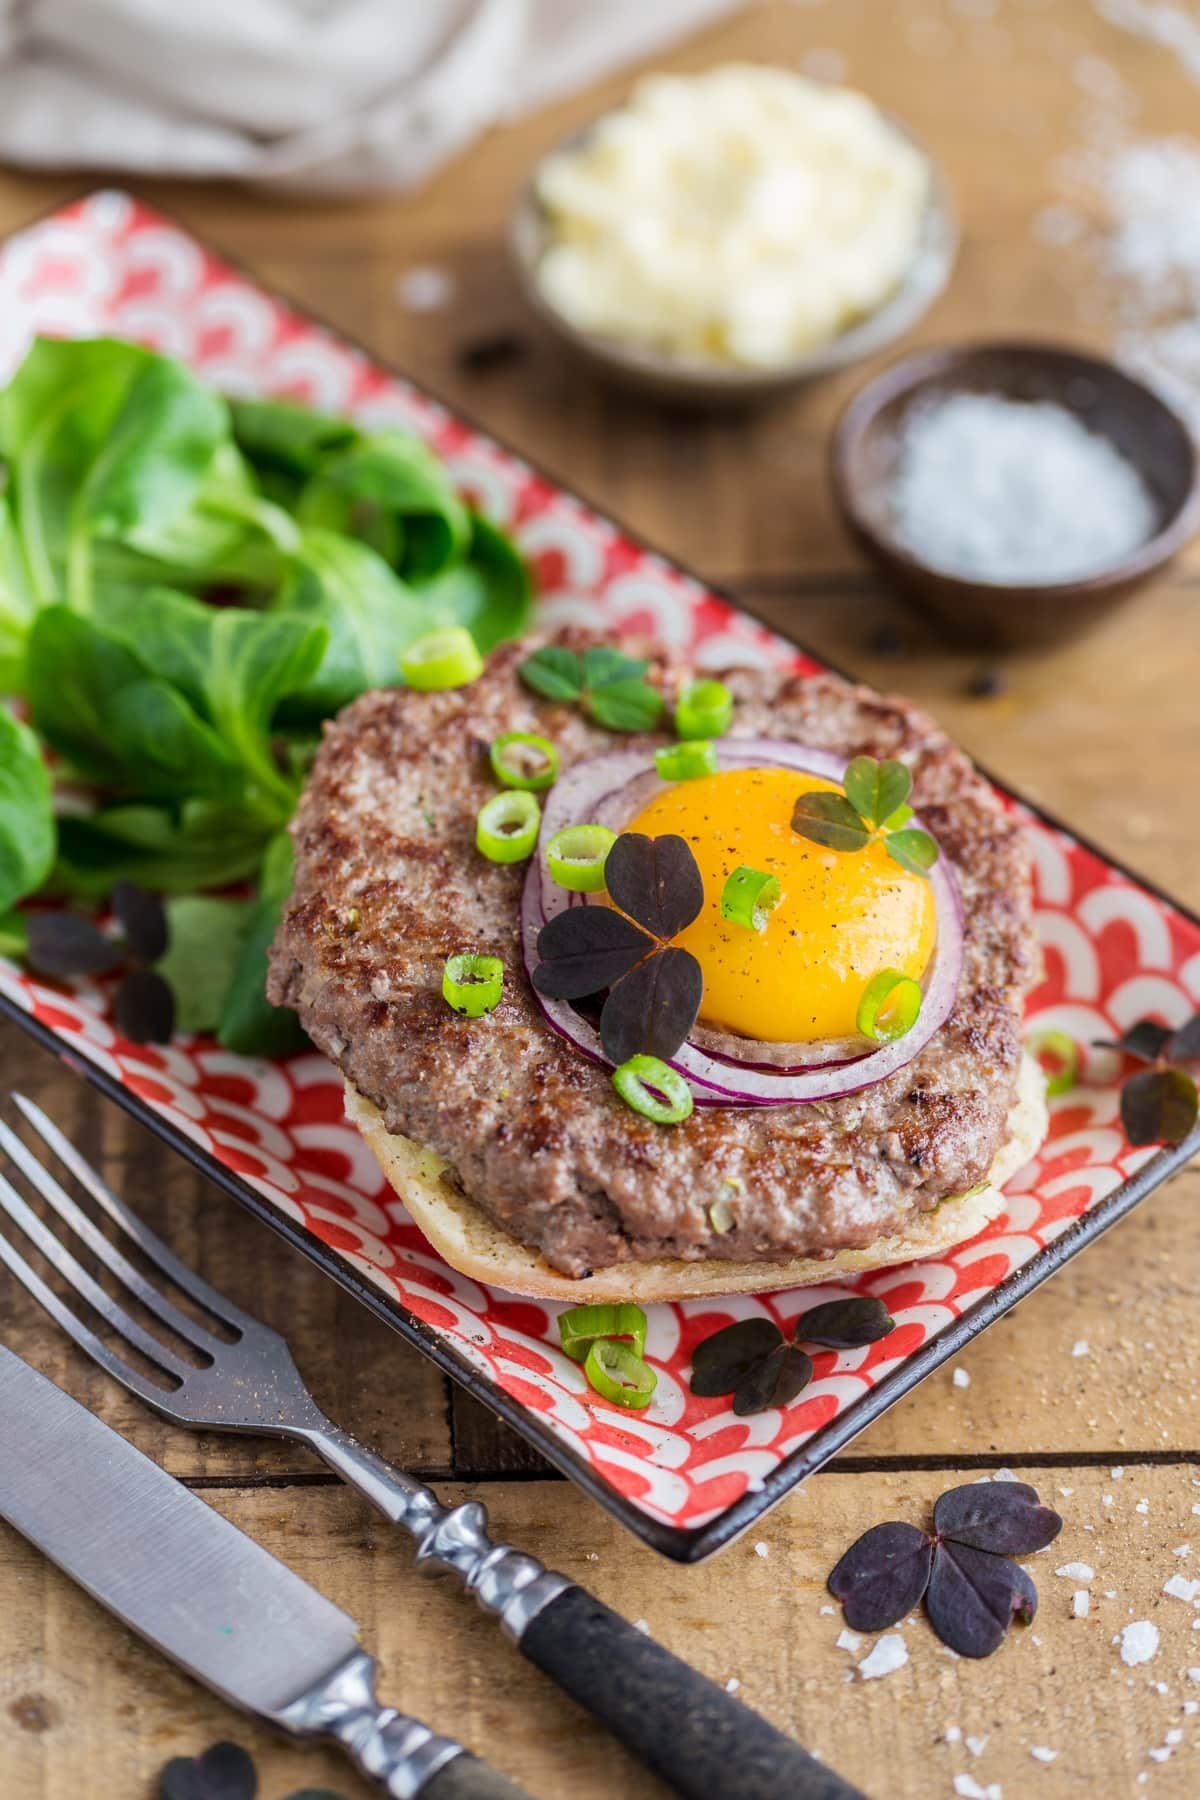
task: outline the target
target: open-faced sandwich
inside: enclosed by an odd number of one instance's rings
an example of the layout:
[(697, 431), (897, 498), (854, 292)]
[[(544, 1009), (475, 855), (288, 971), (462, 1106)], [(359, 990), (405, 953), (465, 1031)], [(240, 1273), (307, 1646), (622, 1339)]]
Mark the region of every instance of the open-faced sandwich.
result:
[(272, 951), (271, 999), (295, 1007), (308, 1034), (345, 1074), (348, 1110), (420, 1228), (454, 1268), (509, 1290), (567, 1300), (651, 1300), (789, 1286), (933, 1254), (975, 1234), (1003, 1207), (998, 1189), (1035, 1151), (1046, 1129), (1041, 1074), (1021, 1050), (1022, 1001), (1036, 973), (1028, 851), (1020, 822), (930, 719), (912, 706), (830, 676), (740, 670), (698, 681), (660, 650), (570, 634), (548, 645), (507, 644), (481, 669), (451, 643), (432, 644), (413, 686), (365, 694), (328, 726), (295, 822), (295, 890)]

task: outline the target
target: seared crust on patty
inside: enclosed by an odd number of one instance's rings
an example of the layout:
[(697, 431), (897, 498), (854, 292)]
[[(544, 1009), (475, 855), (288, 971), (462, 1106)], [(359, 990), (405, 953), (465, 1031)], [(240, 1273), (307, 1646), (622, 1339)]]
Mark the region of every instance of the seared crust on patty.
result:
[[(294, 823), (297, 881), (271, 954), (270, 998), (296, 1008), (309, 1035), (381, 1114), (388, 1130), (427, 1146), (450, 1165), (444, 1176), (502, 1226), (567, 1275), (662, 1257), (750, 1262), (824, 1256), (901, 1234), (914, 1216), (984, 1180), (1005, 1137), (1020, 1065), (1022, 1000), (1035, 975), (1029, 857), (1021, 827), (962, 753), (915, 707), (831, 677), (741, 670), (725, 674), (738, 702), (732, 736), (778, 737), (847, 755), (904, 756), (914, 771), (913, 803), (955, 866), (965, 901), (965, 962), (954, 1013), (914, 1061), (874, 1087), (839, 1100), (770, 1109), (698, 1108), (685, 1123), (665, 1130), (632, 1113), (614, 1093), (608, 1075), (546, 1027), (523, 971), (518, 925), (525, 866), (491, 865), (474, 850), (474, 815), (494, 790), (486, 748), (502, 730), (536, 731), (554, 740), (566, 763), (634, 742), (594, 727), (574, 708), (539, 700), (515, 675), (529, 645), (503, 647), (471, 687), (437, 694), (392, 689), (365, 695), (328, 727)], [(475, 948), (505, 960), (504, 1000), (492, 1015), (468, 1021), (447, 1008), (440, 991), (445, 957)], [(708, 1210), (718, 1197), (727, 1201), (730, 1230), (714, 1232)], [(658, 665), (668, 688), (687, 674)]]

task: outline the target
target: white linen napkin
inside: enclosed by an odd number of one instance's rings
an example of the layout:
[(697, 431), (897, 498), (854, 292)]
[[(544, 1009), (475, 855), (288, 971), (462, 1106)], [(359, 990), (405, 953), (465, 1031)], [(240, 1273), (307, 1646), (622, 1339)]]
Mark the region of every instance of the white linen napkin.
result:
[(351, 191), (415, 186), (492, 122), (542, 103), (694, 29), (730, 9), (737, 0), (0, 0), (0, 160), (35, 168), (96, 166), (163, 175), (230, 177), (297, 191)]

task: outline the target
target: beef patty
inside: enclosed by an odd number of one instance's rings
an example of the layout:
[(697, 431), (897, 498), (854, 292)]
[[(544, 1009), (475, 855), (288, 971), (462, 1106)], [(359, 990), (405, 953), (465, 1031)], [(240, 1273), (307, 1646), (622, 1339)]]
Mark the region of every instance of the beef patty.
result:
[[(850, 756), (904, 757), (914, 772), (912, 801), (957, 871), (965, 906), (965, 961), (953, 1014), (911, 1063), (875, 1086), (837, 1100), (768, 1109), (698, 1108), (683, 1124), (663, 1129), (635, 1114), (615, 1095), (608, 1076), (545, 1025), (523, 970), (518, 914), (526, 867), (490, 864), (473, 848), (476, 811), (495, 790), (486, 749), (502, 730), (535, 731), (555, 741), (565, 763), (638, 741), (594, 727), (574, 708), (538, 699), (515, 673), (529, 645), (509, 645), (494, 653), (484, 676), (466, 689), (433, 693), (394, 689), (365, 694), (328, 726), (294, 823), (295, 889), (271, 952), (270, 999), (294, 1007), (312, 1040), (381, 1111), (388, 1128), (431, 1148), (450, 1163), (448, 1178), (501, 1225), (568, 1275), (647, 1258), (775, 1260), (865, 1246), (902, 1230), (909, 1217), (983, 1181), (1004, 1136), (1021, 1056), (1022, 999), (1035, 974), (1029, 855), (1022, 829), (960, 750), (916, 707), (831, 676), (736, 670), (724, 675), (738, 702), (732, 736), (776, 737)], [(440, 991), (445, 958), (464, 949), (500, 954), (505, 964), (504, 998), (492, 1015), (467, 1020), (448, 1009)], [(655, 673), (669, 690), (685, 675), (662, 660)], [(708, 1211), (718, 1197), (729, 1203), (716, 1216), (731, 1228), (715, 1232)]]

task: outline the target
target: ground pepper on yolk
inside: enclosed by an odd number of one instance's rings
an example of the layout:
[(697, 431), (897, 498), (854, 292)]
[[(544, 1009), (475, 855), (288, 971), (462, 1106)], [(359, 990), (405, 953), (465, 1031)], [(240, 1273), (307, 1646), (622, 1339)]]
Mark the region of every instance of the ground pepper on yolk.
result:
[[(799, 795), (816, 790), (841, 791), (836, 783), (789, 769), (728, 770), (673, 786), (653, 800), (625, 828), (651, 836), (678, 834), (690, 844), (703, 878), (705, 899), (699, 918), (672, 941), (695, 955), (705, 975), (701, 1022), (763, 1042), (815, 1042), (856, 1036), (856, 1010), (868, 981), (886, 967), (920, 981), (932, 957), (936, 938), (936, 906), (930, 882), (900, 867), (877, 840), (858, 853), (829, 850), (794, 833), (790, 820)], [(741, 865), (774, 874), (783, 892), (762, 933), (736, 925), (720, 917), (721, 894), (728, 876)]]

